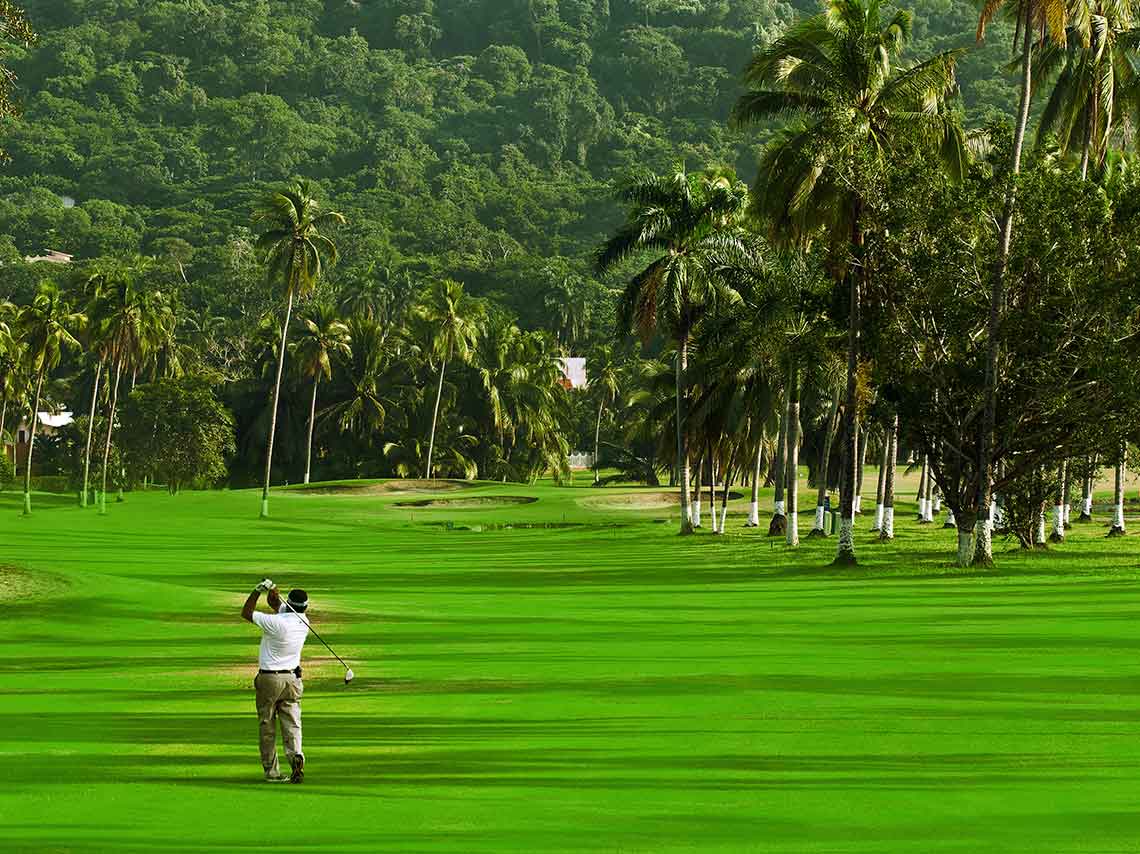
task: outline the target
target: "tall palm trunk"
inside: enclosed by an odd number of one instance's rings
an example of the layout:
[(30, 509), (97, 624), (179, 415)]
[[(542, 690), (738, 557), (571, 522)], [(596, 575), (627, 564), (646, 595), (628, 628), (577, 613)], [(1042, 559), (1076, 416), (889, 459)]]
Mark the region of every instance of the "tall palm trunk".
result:
[(596, 421), (595, 440), (595, 451), (593, 463), (594, 473), (594, 485), (600, 484), (600, 471), (599, 467), (600, 457), (600, 428), (603, 412), (604, 402), (599, 402), (598, 412)]
[(817, 473), (817, 500), (814, 525), (808, 536), (810, 538), (826, 536), (824, 526), (825, 506), (829, 490), (829, 466), (835, 434), (838, 428), (838, 420), (840, 400), (840, 390), (836, 388), (833, 398), (828, 418), (825, 424), (825, 436), (821, 448)]
[(861, 331), (861, 278), (864, 273), (862, 262), (863, 235), (860, 228), (860, 205), (856, 203), (853, 221), (853, 241), (856, 251), (855, 266), (848, 271), (850, 295), (850, 312), (848, 334), (848, 357), (844, 420), (846, 432), (843, 459), (844, 471), (841, 480), (842, 489), (840, 499), (840, 527), (835, 561), (835, 565), (855, 565), (857, 561), (854, 545), (854, 521), (855, 499), (859, 478), (857, 388), (857, 381)]
[(786, 533), (786, 521), (784, 496), (785, 490), (785, 470), (788, 426), (787, 419), (787, 410), (789, 398), (789, 389), (785, 386), (779, 418), (780, 424), (776, 455), (773, 466), (774, 498), (774, 513), (769, 528), (769, 536), (779, 536)]
[(789, 392), (788, 397), (787, 420), (788, 425), (786, 477), (787, 511), (786, 545), (794, 547), (799, 546), (798, 523), (798, 456), (800, 423), (800, 395), (798, 375), (798, 365), (793, 357), (788, 379)]
[(859, 454), (859, 459), (856, 480), (856, 488), (854, 498), (854, 515), (858, 516), (862, 514), (861, 504), (862, 492), (867, 450), (869, 446), (869, 437), (861, 424), (857, 423), (857, 446)]
[(726, 465), (722, 491), (721, 508), (719, 531), (722, 535), (726, 532), (727, 514), (728, 510), (727, 506), (729, 498), (729, 492), (736, 473), (730, 460)]
[(885, 478), (887, 466), (887, 458), (890, 446), (890, 437), (888, 431), (884, 430), (877, 483), (876, 498), (875, 520), (871, 532), (878, 533), (882, 530), (883, 517)]
[(437, 427), (438, 417), (440, 407), (447, 361), (444, 358), (441, 363), (438, 387), (433, 412), (430, 437), (424, 477), (426, 479), (430, 479), (432, 475), (432, 463), (434, 452), (434, 445)]
[(703, 476), (705, 461), (705, 456), (698, 456), (695, 469), (696, 499), (691, 503), (690, 512), (690, 517), (691, 525), (694, 530), (702, 528), (702, 496)]
[(80, 497), (80, 506), (86, 508), (89, 486), (89, 477), (90, 463), (93, 444), (93, 431), (100, 380), (103, 373), (106, 357), (100, 359), (94, 380), (84, 456), (84, 471), (81, 496)]
[(693, 524), (691, 504), (691, 475), (688, 453), (687, 432), (685, 428), (686, 412), (686, 381), (688, 354), (688, 334), (686, 330), (679, 337), (675, 368), (676, 378), (676, 421), (678, 465), (680, 470), (681, 506), (680, 535), (688, 535), (693, 533)]
[(309, 424), (308, 429), (306, 463), (304, 478), (304, 484), (310, 484), (312, 451), (315, 420), (315, 410), (320, 376), (319, 371), (314, 378), (311, 400)]
[(880, 529), (879, 540), (884, 542), (892, 540), (894, 536), (894, 505), (896, 464), (898, 445), (898, 432), (899, 420), (896, 414), (892, 420), (888, 433), (884, 441), (887, 448), (885, 454), (885, 472), (883, 490), (883, 517)]
[(753, 528), (759, 526), (759, 502), (760, 480), (762, 469), (764, 444), (762, 440), (758, 442), (752, 480), (748, 522), (745, 527)]
[[(1016, 198), (1012, 185), (1006, 196), (1000, 228), (998, 254), (994, 267), (987, 333), (987, 352), (984, 385), (985, 401), (980, 429), (978, 466), (975, 475), (976, 508), (974, 565), (989, 566), (993, 564), (992, 541), (993, 525), (991, 515), (993, 462), (997, 406), (997, 391), (1000, 344), (998, 337), (1005, 306), (1005, 274), (1010, 251)], [(1034, 29), (1031, 12), (1034, 5), (1025, 3), (1022, 10), (1023, 50), (1020, 89), (1020, 100), (1012, 151), (1011, 173), (1015, 177), (1019, 174), (1032, 93), (1032, 40)]]
[(109, 410), (101, 476), (101, 490), (98, 498), (99, 504), (99, 511), (101, 515), (106, 513), (106, 502), (107, 480), (114, 422), (117, 408), (117, 402), (122, 366), (120, 358), (116, 362), (112, 395)]
[(710, 441), (709, 448), (710, 472), (709, 494), (710, 502), (710, 514), (713, 534), (719, 534), (718, 519), (716, 507), (716, 485), (718, 473), (717, 460), (713, 445)]
[(269, 514), (269, 495), (272, 467), (273, 454), (281, 385), (286, 352), (287, 337), (293, 303), (293, 294), (291, 289), (287, 301), (287, 308), (282, 328), (278, 357), (278, 362), (270, 420), (270, 426), (267, 444), (266, 465), (261, 502), (260, 518), (267, 518)]
[(24, 502), (23, 515), (30, 515), (32, 510), (31, 503), (31, 486), (33, 454), (39, 406), (45, 370), (42, 366), (37, 375), (37, 384), (29, 420), (29, 434), (28, 451), (25, 464), (24, 495)]
[(1108, 536), (1123, 536), (1125, 532), (1124, 505), (1124, 484), (1126, 473), (1125, 465), (1126, 444), (1121, 442), (1120, 455), (1115, 468), (1114, 491), (1114, 511), (1113, 521)]

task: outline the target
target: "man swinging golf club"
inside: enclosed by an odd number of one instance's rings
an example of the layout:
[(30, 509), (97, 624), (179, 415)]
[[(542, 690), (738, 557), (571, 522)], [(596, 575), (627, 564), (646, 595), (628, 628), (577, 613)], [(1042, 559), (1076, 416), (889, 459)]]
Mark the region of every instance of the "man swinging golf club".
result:
[[(273, 581), (265, 579), (251, 592), (242, 609), (242, 618), (257, 625), (262, 632), (259, 654), (259, 670), (254, 682), (260, 730), (260, 752), (266, 780), (302, 783), (304, 778), (304, 763), (300, 701), (303, 695), (302, 672), (300, 664), (301, 652), (311, 627), (303, 615), (309, 605), (305, 590), (295, 589), (290, 591), (284, 604)], [(292, 768), (288, 779), (280, 773), (276, 741), (276, 720), (280, 722), (286, 756)], [(256, 607), (261, 593), (267, 593), (267, 602), (273, 613), (257, 612)]]

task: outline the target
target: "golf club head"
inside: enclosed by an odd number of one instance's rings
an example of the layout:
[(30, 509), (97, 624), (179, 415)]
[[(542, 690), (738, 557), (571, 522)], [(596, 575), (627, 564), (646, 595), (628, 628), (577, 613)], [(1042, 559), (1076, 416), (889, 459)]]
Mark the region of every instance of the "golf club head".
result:
[(350, 683), (354, 678), (354, 671), (349, 667), (346, 671), (344, 679), (345, 684)]

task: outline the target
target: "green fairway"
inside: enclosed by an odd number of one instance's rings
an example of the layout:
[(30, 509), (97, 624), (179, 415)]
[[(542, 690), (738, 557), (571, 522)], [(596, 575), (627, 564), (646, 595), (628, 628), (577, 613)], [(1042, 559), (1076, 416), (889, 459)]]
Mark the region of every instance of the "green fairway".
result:
[[(0, 495), (0, 529), (10, 570), (0, 570), (0, 758), (0, 850), (11, 852), (293, 851), (1002, 851), (1134, 852), (1140, 834), (1137, 539), (1104, 540), (1106, 511), (1046, 553), (1001, 553), (996, 572), (973, 574), (952, 568), (954, 532), (913, 523), (911, 484), (893, 545), (872, 543), (869, 514), (859, 523), (859, 569), (828, 570), (835, 540), (805, 540), (797, 552), (744, 527), (748, 496), (733, 502), (727, 536), (676, 537), (677, 509), (654, 490), (589, 488), (483, 484), (435, 493), (327, 488), (274, 492), (271, 519), (259, 522), (257, 493), (132, 494), (103, 518), (61, 496), (36, 495), (36, 514), (21, 519), (18, 495)], [(252, 688), (259, 632), (238, 618), (246, 593), (263, 576), (310, 591), (313, 623), (357, 672), (353, 685), (313, 637), (306, 646), (305, 783), (298, 787), (262, 783)], [(806, 536), (814, 503), (804, 488), (800, 528)]]

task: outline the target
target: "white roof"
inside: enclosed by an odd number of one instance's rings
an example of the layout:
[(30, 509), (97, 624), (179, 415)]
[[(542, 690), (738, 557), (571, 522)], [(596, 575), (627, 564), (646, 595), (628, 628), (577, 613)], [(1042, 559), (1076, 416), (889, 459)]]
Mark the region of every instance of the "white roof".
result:
[(579, 357), (564, 357), (562, 360), (563, 368), (563, 372), (566, 378), (570, 383), (572, 388), (585, 388), (587, 384), (586, 363), (586, 359)]
[(59, 413), (43, 412), (38, 413), (38, 422), (46, 427), (59, 428), (70, 425), (74, 420), (72, 411), (64, 411)]

